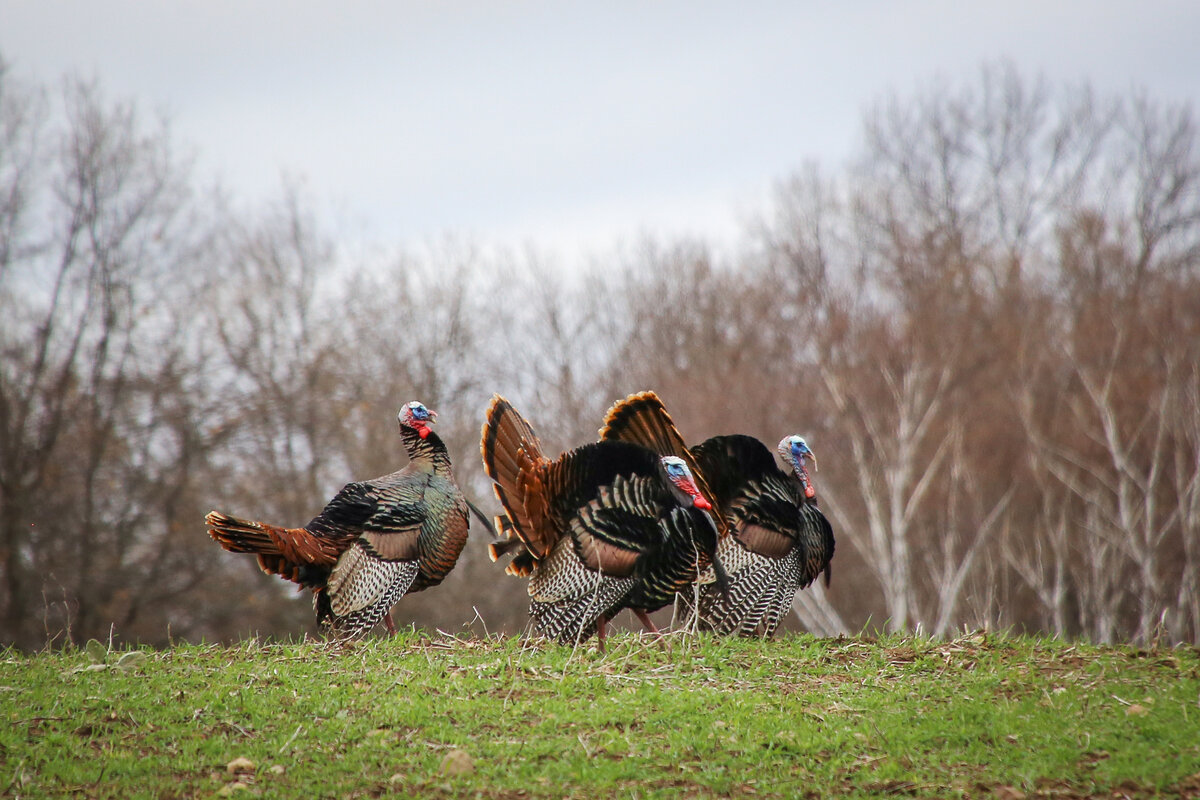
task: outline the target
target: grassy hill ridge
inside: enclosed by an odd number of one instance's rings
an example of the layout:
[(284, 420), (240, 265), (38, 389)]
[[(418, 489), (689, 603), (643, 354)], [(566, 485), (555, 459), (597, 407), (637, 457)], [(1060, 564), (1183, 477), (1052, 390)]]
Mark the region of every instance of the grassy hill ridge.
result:
[(614, 636), (607, 654), (506, 638), (482, 640), (408, 633), (337, 648), (318, 643), (181, 646), (162, 651), (109, 652), (102, 646), (34, 654), (5, 651), (0, 669), (0, 792), (13, 797), (561, 797), (854, 796), (983, 797), (1200, 796), (1200, 651), (1194, 648), (1099, 647), (1041, 639), (975, 634), (944, 642), (912, 637), (822, 639), (800, 634), (766, 642), (675, 636), (664, 645), (626, 634)]

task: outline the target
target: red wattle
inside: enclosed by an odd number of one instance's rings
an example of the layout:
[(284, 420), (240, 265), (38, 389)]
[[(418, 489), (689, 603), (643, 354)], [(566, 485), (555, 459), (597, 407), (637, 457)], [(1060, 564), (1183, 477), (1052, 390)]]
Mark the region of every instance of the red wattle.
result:
[(804, 493), (806, 498), (810, 499), (814, 498), (816, 493), (814, 488), (810, 485), (805, 487), (805, 491)]
[(420, 438), (425, 439), (429, 434), (432, 430), (427, 426), (422, 426), (417, 429), (419, 434)]
[(704, 510), (710, 510), (712, 507), (711, 503), (701, 495), (694, 496), (694, 507)]

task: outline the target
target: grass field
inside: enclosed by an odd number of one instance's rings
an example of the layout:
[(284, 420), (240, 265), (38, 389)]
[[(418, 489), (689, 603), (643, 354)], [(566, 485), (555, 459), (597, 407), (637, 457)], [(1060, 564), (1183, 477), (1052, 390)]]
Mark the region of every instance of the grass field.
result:
[(522, 641), (434, 638), (411, 632), (336, 649), (314, 642), (281, 645), (181, 646), (164, 651), (109, 652), (103, 645), (34, 655), (4, 651), (0, 673), (0, 792), (13, 797), (569, 797), (846, 796), (991, 797), (1200, 797), (1200, 653), (1194, 648), (1132, 649), (978, 634), (944, 642), (909, 637), (828, 639), (799, 635), (766, 642), (683, 637), (656, 643), (628, 634), (613, 636), (607, 654)]

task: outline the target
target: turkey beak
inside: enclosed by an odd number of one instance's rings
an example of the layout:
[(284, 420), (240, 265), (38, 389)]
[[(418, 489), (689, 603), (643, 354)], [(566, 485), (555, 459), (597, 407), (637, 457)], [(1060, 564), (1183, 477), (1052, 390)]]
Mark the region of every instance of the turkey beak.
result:
[(427, 438), (432, 429), (430, 427), (436, 420), (437, 413), (432, 410), (428, 410), (429, 420), (423, 421), (418, 430), (418, 434), (423, 439)]

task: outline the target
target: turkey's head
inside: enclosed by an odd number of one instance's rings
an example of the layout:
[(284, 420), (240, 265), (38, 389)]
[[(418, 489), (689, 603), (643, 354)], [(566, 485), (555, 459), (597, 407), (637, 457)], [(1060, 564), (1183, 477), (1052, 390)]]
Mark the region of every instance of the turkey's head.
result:
[(431, 431), (431, 426), (436, 420), (436, 412), (426, 408), (421, 402), (413, 401), (404, 405), (398, 415), (398, 421), (402, 427), (409, 427), (416, 431), (421, 438), (425, 439)]
[(786, 464), (790, 465), (803, 488), (804, 496), (808, 499), (813, 499), (816, 493), (805, 465), (805, 459), (811, 460), (816, 468), (817, 460), (804, 438), (798, 435), (789, 435), (779, 442), (778, 451)]
[(684, 460), (675, 456), (665, 456), (660, 459), (662, 467), (673, 493), (682, 505), (695, 507), (704, 510), (709, 510), (713, 507), (700, 491), (689, 468)]
[(702, 515), (706, 524), (694, 531), (696, 546), (710, 558), (715, 572), (717, 587), (724, 597), (728, 597), (730, 582), (728, 574), (716, 553), (720, 532), (712, 516), (715, 512), (712, 505), (700, 491), (686, 462), (681, 458), (674, 456), (663, 456), (660, 460), (664, 472), (671, 486), (672, 492), (683, 506), (691, 506), (711, 513)]

